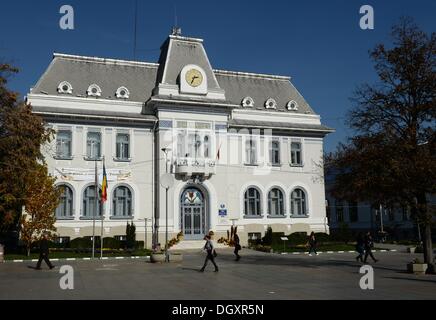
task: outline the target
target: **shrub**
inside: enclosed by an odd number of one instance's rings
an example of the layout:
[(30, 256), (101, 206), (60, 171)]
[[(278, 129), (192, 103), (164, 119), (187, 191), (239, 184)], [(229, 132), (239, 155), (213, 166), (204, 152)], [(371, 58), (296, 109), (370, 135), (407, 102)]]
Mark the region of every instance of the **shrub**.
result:
[(103, 248), (115, 249), (119, 249), (121, 246), (121, 242), (118, 240), (114, 238), (110, 237), (107, 237), (103, 239)]
[(132, 222), (131, 224), (127, 223), (126, 228), (126, 247), (129, 249), (133, 249), (135, 245), (136, 237), (136, 227)]
[(92, 242), (91, 237), (85, 237), (81, 238), (76, 238), (70, 241), (70, 248), (83, 249), (92, 248)]
[(265, 235), (262, 239), (262, 244), (265, 245), (271, 245), (272, 243), (272, 228), (270, 227), (269, 226), (266, 232), (265, 231)]
[(332, 241), (331, 238), (332, 237), (328, 234), (324, 233), (319, 232), (321, 233), (315, 233), (315, 237), (318, 243), (323, 243)]
[(301, 245), (306, 244), (308, 240), (308, 236), (306, 232), (296, 232), (289, 235), (288, 236), (289, 241), (291, 245)]

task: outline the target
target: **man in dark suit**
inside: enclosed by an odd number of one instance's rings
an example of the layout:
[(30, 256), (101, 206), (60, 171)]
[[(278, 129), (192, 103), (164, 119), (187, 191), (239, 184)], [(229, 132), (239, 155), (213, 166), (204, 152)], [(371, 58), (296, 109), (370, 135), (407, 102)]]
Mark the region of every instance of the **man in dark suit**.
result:
[(41, 270), (41, 265), (43, 259), (47, 264), (50, 269), (53, 269), (54, 267), (51, 263), (48, 257), (49, 253), (49, 250), (48, 235), (46, 234), (45, 233), (40, 241), (40, 254), (38, 262), (36, 268), (37, 270)]

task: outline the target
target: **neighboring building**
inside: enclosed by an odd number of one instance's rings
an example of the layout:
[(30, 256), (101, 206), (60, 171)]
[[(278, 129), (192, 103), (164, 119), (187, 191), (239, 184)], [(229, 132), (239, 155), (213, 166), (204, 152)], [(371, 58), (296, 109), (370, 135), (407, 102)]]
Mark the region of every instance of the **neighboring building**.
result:
[(334, 181), (334, 175), (327, 175), (325, 179), (326, 185), (326, 214), (328, 219), (331, 235), (342, 231), (347, 227), (353, 236), (360, 232), (365, 232), (369, 231), (378, 238), (380, 231), (387, 232), (387, 240), (415, 240), (419, 238), (418, 230), (416, 224), (411, 217), (410, 209), (406, 207), (385, 208), (387, 207), (374, 206), (367, 202), (346, 201), (334, 198), (329, 191)]
[[(268, 227), (287, 233), (306, 231), (328, 232), (325, 208), (325, 189), (322, 175), (323, 137), (333, 130), (321, 124), (320, 119), (293, 85), (288, 77), (218, 70), (212, 69), (201, 40), (173, 34), (163, 43), (158, 63), (150, 63), (56, 54), (48, 68), (28, 95), (28, 99), (35, 113), (41, 115), (57, 133), (55, 141), (43, 149), (51, 173), (58, 177), (57, 184), (65, 186), (61, 204), (56, 212), (59, 237), (92, 236), (95, 208), (94, 167), (97, 160), (100, 183), (102, 174), (102, 160), (104, 156), (109, 185), (107, 202), (98, 208), (98, 215), (103, 215), (103, 237), (124, 235), (127, 220), (135, 222), (138, 240), (144, 240), (145, 222), (147, 218), (147, 244), (151, 244), (152, 234), (158, 234), (160, 243), (164, 241), (166, 222), (166, 205), (165, 190), (161, 185), (161, 176), (168, 170), (176, 180), (168, 193), (168, 228), (171, 238), (181, 231), (187, 239), (200, 239), (212, 229), (218, 237), (226, 235), (232, 224), (237, 224), (242, 243), (246, 243), (248, 239), (262, 236)], [(96, 221), (96, 234), (100, 236), (101, 220)]]

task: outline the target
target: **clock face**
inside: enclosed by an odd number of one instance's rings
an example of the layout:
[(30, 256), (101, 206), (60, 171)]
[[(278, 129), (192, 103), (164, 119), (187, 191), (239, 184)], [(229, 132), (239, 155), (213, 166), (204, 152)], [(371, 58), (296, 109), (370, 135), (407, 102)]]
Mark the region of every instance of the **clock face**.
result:
[(199, 70), (195, 69), (191, 69), (187, 71), (185, 77), (186, 82), (192, 87), (198, 87), (203, 81), (203, 76)]

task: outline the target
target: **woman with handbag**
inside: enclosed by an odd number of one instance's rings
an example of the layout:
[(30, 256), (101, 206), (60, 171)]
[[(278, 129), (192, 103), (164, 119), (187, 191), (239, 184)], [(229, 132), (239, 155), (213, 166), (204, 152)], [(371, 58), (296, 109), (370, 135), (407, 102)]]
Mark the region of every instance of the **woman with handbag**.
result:
[(213, 264), (215, 267), (215, 272), (218, 272), (218, 267), (216, 264), (214, 259), (217, 255), (217, 254), (214, 248), (213, 244), (211, 240), (211, 236), (210, 235), (206, 235), (204, 239), (206, 241), (205, 245), (203, 249), (207, 252), (207, 255), (203, 266), (200, 271), (200, 272), (204, 272), (206, 265), (207, 267), (208, 260), (210, 260)]

